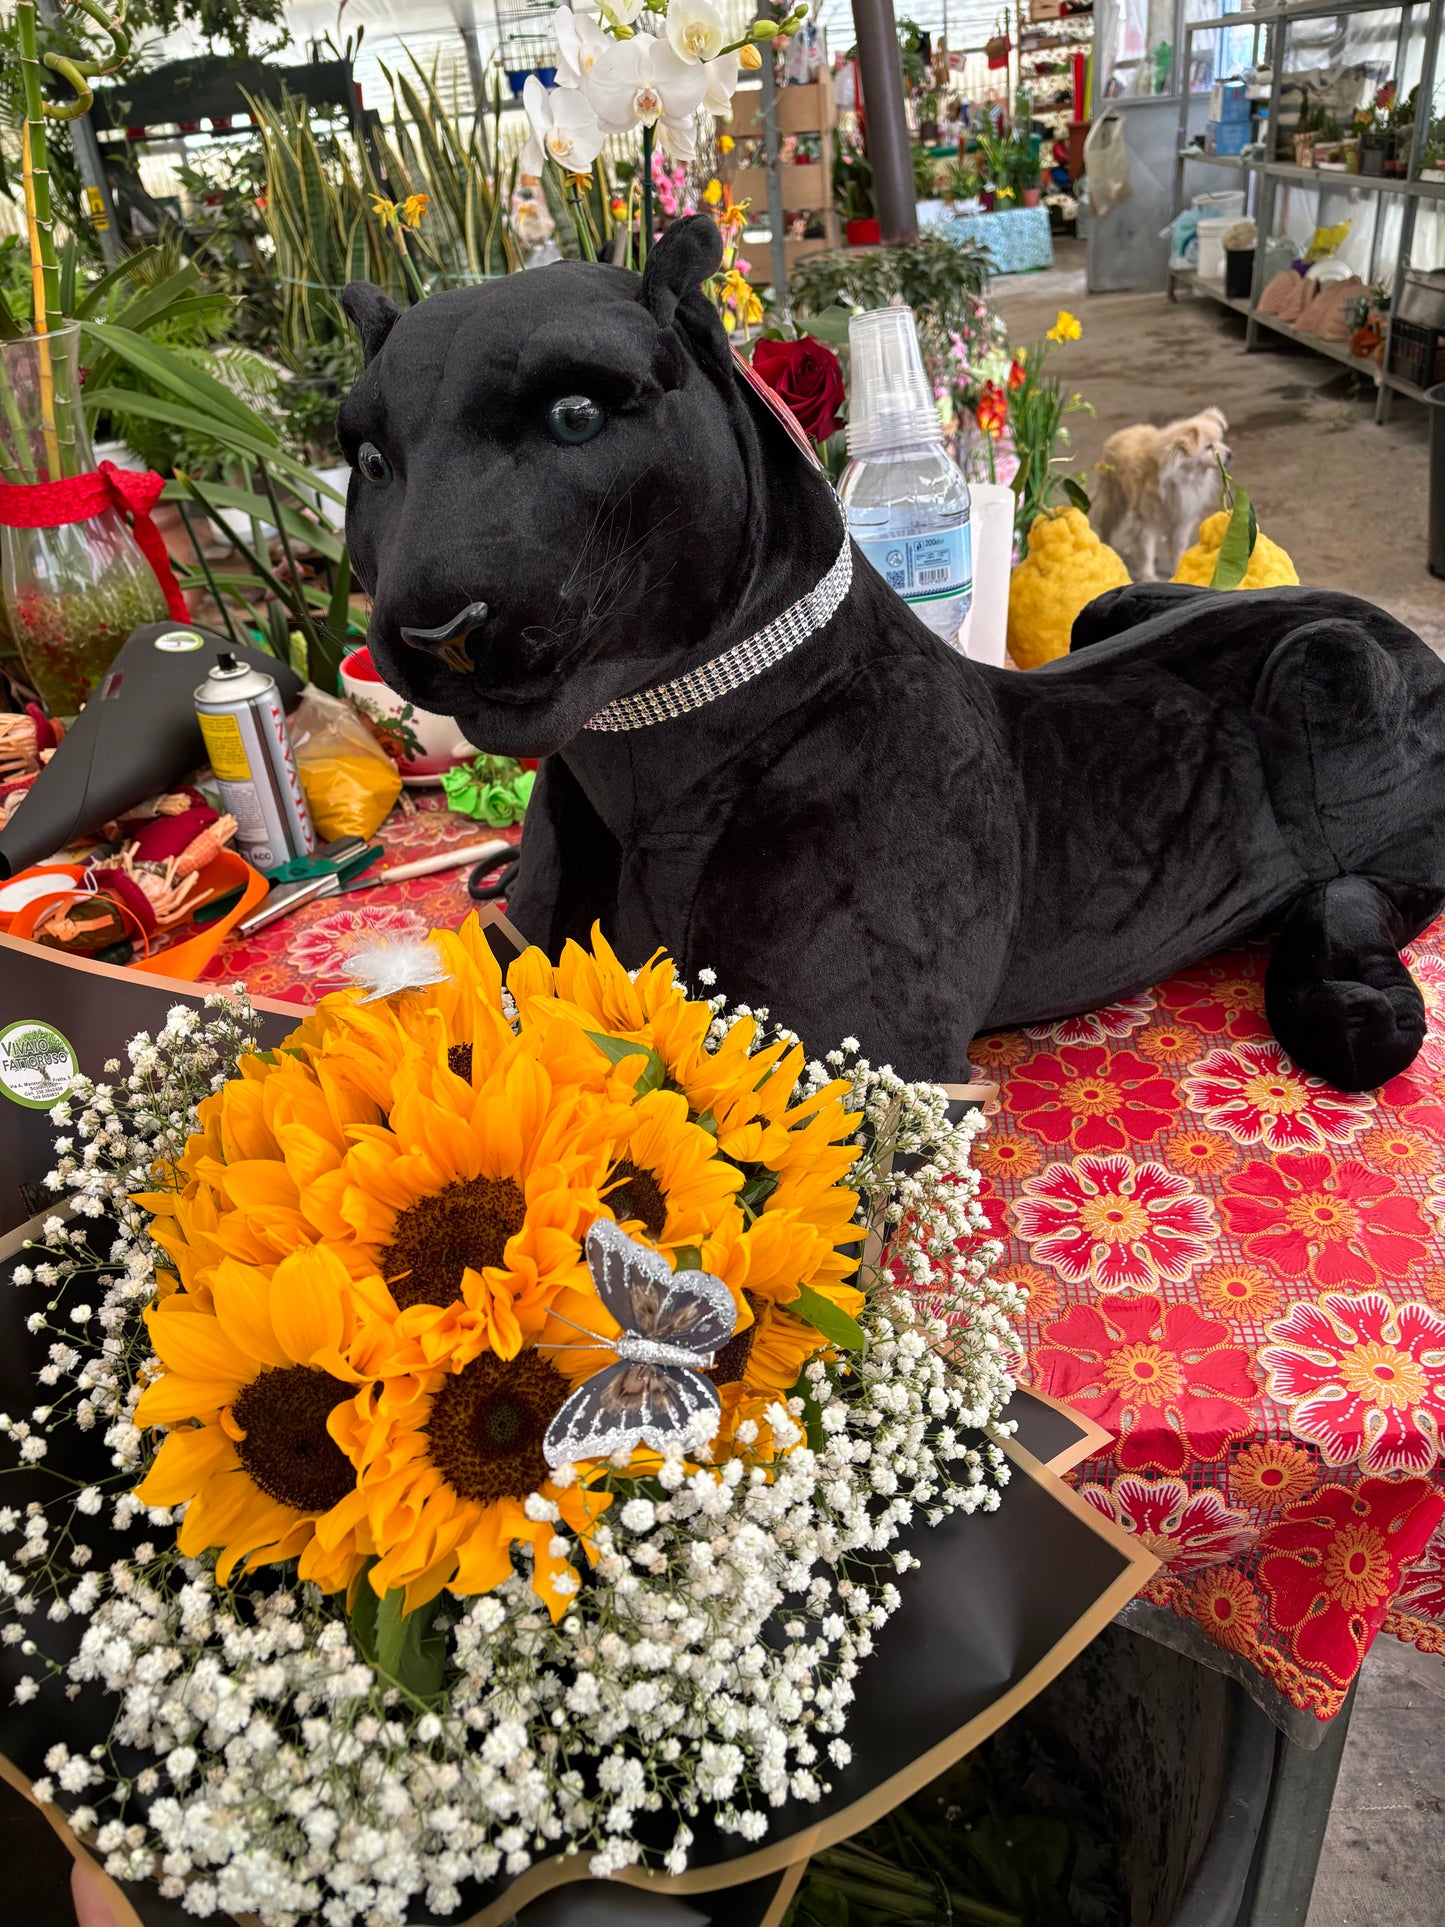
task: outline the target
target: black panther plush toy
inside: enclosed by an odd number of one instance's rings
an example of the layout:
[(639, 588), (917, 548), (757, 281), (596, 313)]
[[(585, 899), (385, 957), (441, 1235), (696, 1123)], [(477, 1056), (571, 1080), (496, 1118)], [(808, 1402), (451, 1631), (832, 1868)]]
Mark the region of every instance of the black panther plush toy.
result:
[(374, 595), (370, 650), (389, 683), (490, 751), (543, 756), (509, 914), (551, 953), (597, 920), (630, 964), (665, 945), (686, 975), (710, 964), (723, 987), (819, 1041), (850, 1034), (905, 1075), (964, 1079), (975, 1032), (1093, 1008), (1149, 985), (1252, 932), (1278, 930), (1265, 988), (1273, 1030), (1301, 1065), (1348, 1089), (1376, 1086), (1411, 1062), (1424, 1034), (1423, 1003), (1398, 951), (1445, 903), (1445, 664), (1382, 611), (1343, 595), (1298, 589), (1222, 593), (1152, 584), (1107, 594), (1080, 617), (1069, 657), (1026, 675), (978, 666), (939, 643), (848, 544), (831, 489), (735, 370), (725, 333), (699, 287), (721, 254), (713, 224), (695, 216), (658, 242), (643, 274), (570, 262), (431, 298), (402, 315), (369, 284), (346, 290), (367, 364), (339, 419), (351, 475), (346, 532), (358, 573)]

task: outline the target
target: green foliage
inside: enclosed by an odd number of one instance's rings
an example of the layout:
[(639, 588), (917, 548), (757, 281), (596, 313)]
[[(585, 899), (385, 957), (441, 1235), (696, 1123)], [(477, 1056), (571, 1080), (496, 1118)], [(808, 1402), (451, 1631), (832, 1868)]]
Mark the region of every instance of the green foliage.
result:
[(834, 194), (841, 218), (845, 221), (876, 218), (876, 204), (871, 163), (862, 147), (845, 143), (840, 133), (834, 132)]
[(1029, 349), (1022, 359), (1023, 381), (1010, 392), (1008, 418), (1019, 466), (1011, 485), (1016, 497), (1015, 531), (1022, 542), (1035, 521), (1064, 491), (1073, 506), (1080, 506), (1061, 472), (1071, 437), (1063, 418), (1079, 410), (1093, 415), (1093, 408), (1074, 392), (1065, 397), (1059, 377), (1049, 372), (1049, 344), (1042, 341)]
[(930, 236), (908, 246), (862, 249), (805, 258), (789, 275), (789, 298), (799, 316), (818, 315), (840, 303), (863, 309), (885, 306), (898, 299), (913, 310), (921, 326), (946, 332), (965, 307), (977, 301), (988, 286), (988, 256), (975, 243)]
[(915, 195), (919, 199), (930, 199), (935, 195), (939, 164), (921, 146), (914, 146), (911, 151)]
[(435, 1601), (410, 1613), (405, 1611), (404, 1592), (392, 1589), (380, 1601), (365, 1574), (358, 1586), (348, 1621), (360, 1657), (414, 1700), (426, 1703), (438, 1697), (445, 1679), (447, 1637), (434, 1623), (442, 1604)]
[(787, 1918), (788, 1927), (1078, 1927), (1122, 1927), (1126, 1914), (1116, 1883), (1117, 1847), (1099, 1837), (1098, 1809), (1073, 1785), (1078, 1765), (1055, 1757), (1058, 1745), (1020, 1724), (973, 1754), (863, 1833), (814, 1856)]

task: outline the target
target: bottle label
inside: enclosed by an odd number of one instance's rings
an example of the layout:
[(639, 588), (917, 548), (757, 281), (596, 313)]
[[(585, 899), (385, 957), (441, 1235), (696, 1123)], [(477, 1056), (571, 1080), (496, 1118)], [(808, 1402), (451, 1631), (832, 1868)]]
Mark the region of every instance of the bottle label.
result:
[(885, 536), (857, 538), (859, 547), (884, 580), (911, 605), (971, 595), (972, 582), (970, 529), (967, 524), (950, 530), (904, 537)]

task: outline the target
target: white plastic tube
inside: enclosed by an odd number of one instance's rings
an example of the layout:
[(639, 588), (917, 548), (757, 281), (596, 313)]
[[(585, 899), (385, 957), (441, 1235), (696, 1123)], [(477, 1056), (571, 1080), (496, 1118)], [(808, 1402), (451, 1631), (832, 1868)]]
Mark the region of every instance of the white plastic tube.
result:
[(1005, 666), (1008, 599), (1012, 559), (1015, 495), (1007, 484), (969, 481), (973, 559), (973, 597), (964, 643), (966, 654), (973, 660), (999, 667)]

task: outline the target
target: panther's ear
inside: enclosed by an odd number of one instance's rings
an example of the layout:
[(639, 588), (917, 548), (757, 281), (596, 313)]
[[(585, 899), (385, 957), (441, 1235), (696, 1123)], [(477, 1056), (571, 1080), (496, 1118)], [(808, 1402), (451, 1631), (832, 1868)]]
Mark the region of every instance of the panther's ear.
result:
[(348, 284), (341, 294), (341, 306), (359, 333), (362, 343), (365, 363), (369, 364), (383, 346), (399, 316), (399, 310), (382, 290), (369, 282), (358, 281)]
[(672, 225), (650, 250), (643, 272), (640, 298), (661, 328), (671, 327), (679, 303), (699, 291), (703, 282), (717, 271), (722, 261), (723, 245), (721, 235), (712, 220), (704, 214), (694, 214)]

